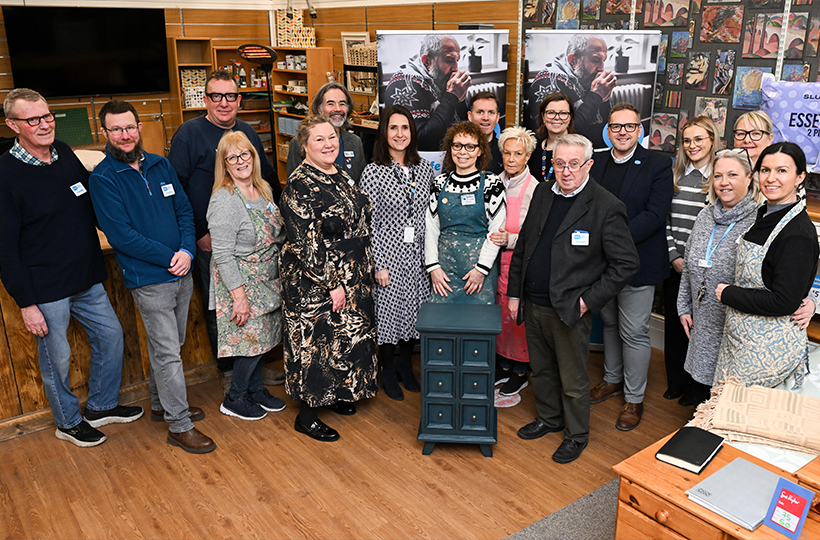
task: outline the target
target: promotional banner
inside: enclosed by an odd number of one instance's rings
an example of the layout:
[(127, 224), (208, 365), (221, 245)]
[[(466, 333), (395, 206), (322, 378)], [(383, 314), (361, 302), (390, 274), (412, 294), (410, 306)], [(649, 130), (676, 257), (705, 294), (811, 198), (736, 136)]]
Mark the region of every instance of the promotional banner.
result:
[(774, 125), (774, 142), (788, 141), (793, 142), (800, 146), (806, 155), (808, 171), (813, 172), (820, 172), (820, 83), (788, 82), (774, 80), (774, 76), (764, 76), (761, 88), (763, 97), (761, 109), (769, 115)]

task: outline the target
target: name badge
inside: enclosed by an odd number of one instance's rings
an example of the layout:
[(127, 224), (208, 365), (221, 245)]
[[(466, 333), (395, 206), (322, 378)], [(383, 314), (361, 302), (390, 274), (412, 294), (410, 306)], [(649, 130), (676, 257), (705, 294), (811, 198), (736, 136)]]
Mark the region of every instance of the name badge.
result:
[(355, 185), (355, 181), (351, 178), (352, 179), (348, 180), (348, 184), (351, 186), (354, 186)]
[(712, 266), (712, 261), (704, 259), (700, 259), (698, 263), (698, 266), (702, 268), (711, 268)]
[(161, 187), (163, 194), (164, 197), (169, 197), (175, 195), (175, 191), (174, 188), (172, 184), (162, 184)]
[(352, 151), (344, 151), (344, 157), (349, 158), (353, 158), (354, 156), (354, 152)]
[(476, 202), (475, 198), (475, 194), (470, 193), (472, 194), (465, 194), (461, 195), (461, 205), (463, 206), (470, 205), (474, 205)]
[(84, 186), (83, 186), (81, 182), (77, 182), (77, 183), (71, 186), (70, 187), (73, 193), (78, 197), (88, 192)]
[(404, 228), (404, 235), (403, 242), (406, 243), (413, 243), (414, 237), (414, 227), (408, 226)]
[(574, 246), (589, 246), (589, 232), (580, 230), (575, 230), (572, 234), (572, 239), (571, 244)]

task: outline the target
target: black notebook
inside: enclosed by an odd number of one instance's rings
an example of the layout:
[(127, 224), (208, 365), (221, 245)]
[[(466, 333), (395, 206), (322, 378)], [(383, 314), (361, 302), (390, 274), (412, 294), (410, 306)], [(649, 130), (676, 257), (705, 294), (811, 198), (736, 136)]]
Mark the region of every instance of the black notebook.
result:
[(657, 459), (699, 475), (702, 471), (723, 446), (724, 438), (697, 427), (683, 427), (669, 439), (655, 455)]

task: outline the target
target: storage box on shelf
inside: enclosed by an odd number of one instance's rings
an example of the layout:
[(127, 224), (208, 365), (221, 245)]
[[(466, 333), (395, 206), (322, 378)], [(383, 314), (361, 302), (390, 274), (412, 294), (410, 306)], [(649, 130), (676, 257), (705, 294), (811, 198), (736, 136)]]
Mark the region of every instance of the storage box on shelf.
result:
[[(271, 74), (271, 82), (274, 102), (299, 102), (308, 106), (319, 88), (327, 82), (327, 73), (333, 70), (333, 53), (330, 47), (307, 48), (285, 47), (274, 47), (278, 57)], [(299, 124), (304, 116), (288, 113), (284, 107), (275, 107), (274, 144), (279, 148), (290, 143), (291, 138), (296, 134)], [(288, 155), (277, 151), (279, 181), (284, 185), (287, 178), (286, 164)], [(289, 65), (285, 59), (289, 56), (305, 56), (304, 65), (306, 69), (287, 69), (288, 66), (301, 68), (301, 63), (293, 62)], [(278, 68), (278, 62), (285, 62), (285, 69)], [(299, 84), (290, 84), (295, 81), (300, 81)], [(306, 87), (300, 82), (306, 80)]]

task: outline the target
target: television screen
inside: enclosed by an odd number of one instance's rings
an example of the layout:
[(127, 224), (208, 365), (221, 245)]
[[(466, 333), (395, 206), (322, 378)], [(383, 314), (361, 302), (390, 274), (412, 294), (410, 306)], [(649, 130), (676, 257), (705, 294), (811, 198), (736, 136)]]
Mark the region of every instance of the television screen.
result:
[(152, 9), (29, 7), (3, 6), (3, 14), (15, 87), (32, 88), (46, 97), (102, 96), (124, 94), (158, 93), (170, 91), (164, 9)]

